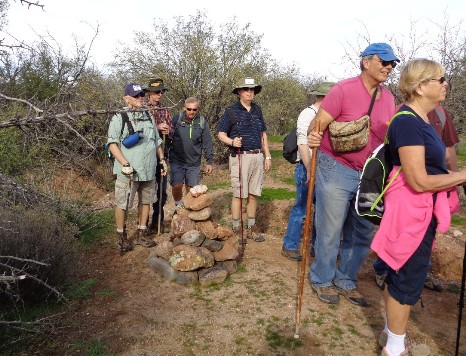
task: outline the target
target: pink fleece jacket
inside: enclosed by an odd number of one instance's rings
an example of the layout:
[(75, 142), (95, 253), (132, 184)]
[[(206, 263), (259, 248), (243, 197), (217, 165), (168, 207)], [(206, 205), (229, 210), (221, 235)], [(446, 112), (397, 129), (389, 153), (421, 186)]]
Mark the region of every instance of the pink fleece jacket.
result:
[[(433, 205), (433, 192), (417, 193), (409, 186), (402, 171), (386, 192), (384, 201), (385, 205), (385, 211), (379, 228), (375, 235), (371, 247), (378, 255), (382, 259), (394, 270), (400, 269), (411, 256), (418, 247), (422, 241), (433, 213), (438, 222), (437, 231), (446, 232), (450, 225), (451, 217), (451, 213), (455, 208), (450, 209), (449, 200), (447, 196), (447, 191), (438, 192), (435, 207)], [(398, 167), (393, 167), (390, 177), (397, 171)], [(456, 198), (459, 198), (455, 188)], [(460, 209), (458, 204), (456, 209)]]

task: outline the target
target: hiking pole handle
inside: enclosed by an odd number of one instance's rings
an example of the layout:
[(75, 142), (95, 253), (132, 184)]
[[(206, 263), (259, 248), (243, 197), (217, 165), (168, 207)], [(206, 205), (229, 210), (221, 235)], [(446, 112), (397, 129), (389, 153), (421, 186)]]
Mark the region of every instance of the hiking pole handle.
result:
[[(312, 205), (315, 183), (317, 159), (317, 147), (312, 148), (311, 166), (308, 187), (305, 222), (302, 236), (301, 253), (302, 257), (300, 267), (297, 302), (296, 318), (295, 333), (294, 338), (299, 338), (299, 330), (301, 315), (301, 311), (303, 292), (305, 273), (306, 272), (308, 243), (309, 237), (313, 223), (313, 203)], [(320, 121), (316, 119), (314, 129), (316, 132), (320, 132)]]

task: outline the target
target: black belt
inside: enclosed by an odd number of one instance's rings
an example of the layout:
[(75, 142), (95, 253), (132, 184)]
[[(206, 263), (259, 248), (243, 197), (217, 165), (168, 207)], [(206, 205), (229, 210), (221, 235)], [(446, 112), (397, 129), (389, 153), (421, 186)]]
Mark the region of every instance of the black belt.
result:
[(249, 150), (237, 151), (231, 152), (231, 156), (235, 157), (237, 153), (244, 154), (258, 154), (262, 152), (261, 149), (255, 149), (253, 150)]

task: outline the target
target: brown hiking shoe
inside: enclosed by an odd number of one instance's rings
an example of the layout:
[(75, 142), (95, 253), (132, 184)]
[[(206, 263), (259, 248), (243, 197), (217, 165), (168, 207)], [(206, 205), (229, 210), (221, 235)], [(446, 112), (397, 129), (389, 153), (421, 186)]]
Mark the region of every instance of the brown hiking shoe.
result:
[(247, 232), (247, 239), (250, 239), (256, 242), (261, 242), (265, 241), (265, 237), (264, 237), (263, 233), (259, 232), (257, 225), (252, 225), (254, 226), (248, 227)]
[(293, 261), (300, 261), (302, 260), (302, 256), (299, 250), (291, 250), (287, 249), (284, 247), (282, 247), (281, 255)]
[(356, 305), (364, 307), (368, 307), (370, 305), (369, 304), (365, 298), (354, 288), (355, 289), (347, 289), (347, 290), (336, 287), (335, 287), (339, 294), (343, 295), (347, 300)]
[(133, 246), (130, 240), (127, 238), (126, 233), (123, 233), (117, 232), (117, 244), (119, 248), (119, 250), (121, 254), (131, 251), (133, 248)]
[(135, 245), (141, 245), (145, 247), (152, 247), (156, 246), (156, 244), (153, 240), (148, 237), (148, 233), (147, 230), (137, 229), (135, 233), (132, 237), (132, 240)]
[(319, 299), (323, 302), (330, 304), (338, 304), (340, 300), (339, 297), (339, 293), (338, 293), (333, 285), (329, 286), (322, 287), (318, 287), (311, 283), (311, 288), (317, 295)]

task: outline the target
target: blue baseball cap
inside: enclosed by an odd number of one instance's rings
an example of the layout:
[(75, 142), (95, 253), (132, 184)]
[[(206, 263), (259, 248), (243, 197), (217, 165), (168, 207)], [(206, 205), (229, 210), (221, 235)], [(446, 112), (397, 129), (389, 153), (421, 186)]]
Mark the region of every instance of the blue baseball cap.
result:
[(400, 61), (396, 56), (391, 46), (385, 43), (372, 43), (374, 44), (371, 44), (361, 53), (361, 57), (365, 57), (371, 55), (377, 55), (381, 60), (386, 61), (395, 61), (400, 62)]
[(145, 90), (143, 89), (139, 83), (133, 83), (135, 82), (127, 84), (124, 88), (124, 95), (127, 96), (137, 96), (138, 94), (145, 93)]

